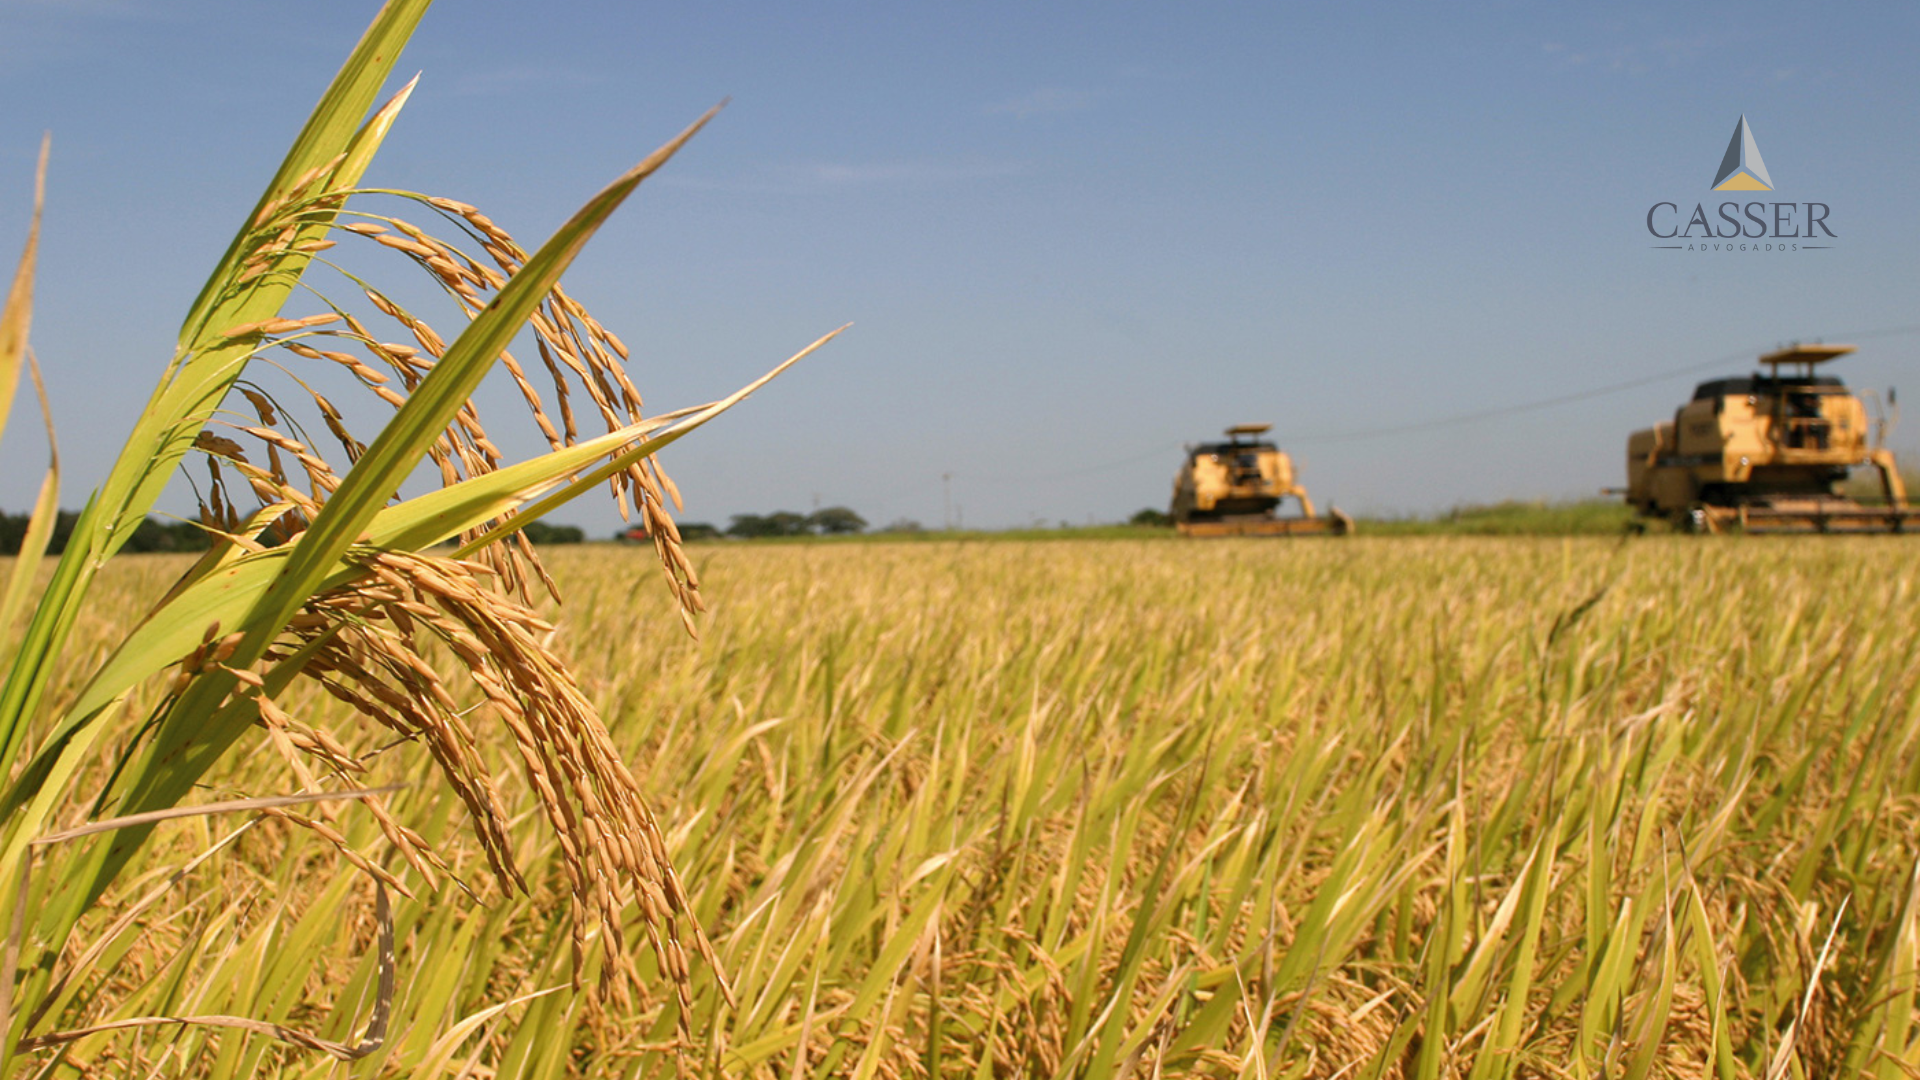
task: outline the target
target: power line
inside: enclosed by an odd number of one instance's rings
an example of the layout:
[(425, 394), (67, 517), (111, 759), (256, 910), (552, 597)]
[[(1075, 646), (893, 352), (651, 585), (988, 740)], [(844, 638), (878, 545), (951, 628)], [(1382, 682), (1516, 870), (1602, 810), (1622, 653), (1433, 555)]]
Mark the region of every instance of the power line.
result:
[(1752, 354), (1748, 351), (1741, 351), (1684, 368), (1548, 398), (1459, 414), (1438, 419), (1341, 433), (1288, 435), (1288, 444), (1347, 442), (1450, 427), (1582, 401), (1668, 380), (1675, 377), (1720, 367)]
[[(1758, 350), (1749, 349), (1728, 354), (1693, 365), (1575, 392), (1431, 420), (1340, 433), (1289, 435), (1286, 441), (1290, 444), (1348, 442), (1451, 427), (1578, 402), (1721, 367), (1758, 354)], [(1920, 332), (1920, 323), (1856, 333), (1846, 333), (1834, 336), (1861, 340), (1900, 336)]]
[(1162, 459), (1170, 452), (1185, 447), (1185, 442), (1176, 442), (1157, 444), (1150, 449), (1121, 458), (1090, 465), (1046, 473), (1025, 472), (1014, 474), (1000, 474), (980, 476), (972, 478), (975, 482), (1003, 485), (1033, 483), (1090, 475), (1117, 469), (1149, 460)]

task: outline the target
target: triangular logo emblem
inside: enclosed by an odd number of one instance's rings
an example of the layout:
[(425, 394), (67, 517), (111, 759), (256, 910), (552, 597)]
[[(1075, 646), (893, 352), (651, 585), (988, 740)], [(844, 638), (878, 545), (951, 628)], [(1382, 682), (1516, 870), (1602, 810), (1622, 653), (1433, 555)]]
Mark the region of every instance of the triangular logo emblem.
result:
[(1712, 190), (1731, 191), (1747, 190), (1772, 191), (1773, 187), (1746, 119), (1742, 114), (1737, 124), (1712, 186)]

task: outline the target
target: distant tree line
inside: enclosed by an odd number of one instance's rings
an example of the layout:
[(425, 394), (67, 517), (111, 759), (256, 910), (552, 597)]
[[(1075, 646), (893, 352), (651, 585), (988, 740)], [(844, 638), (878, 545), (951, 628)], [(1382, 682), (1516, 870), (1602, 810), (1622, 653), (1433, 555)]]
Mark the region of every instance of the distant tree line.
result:
[[(135, 553), (188, 552), (204, 551), (212, 545), (208, 535), (196, 522), (147, 517), (136, 529), (122, 550)], [(586, 539), (581, 527), (536, 521), (524, 527), (528, 539), (538, 545), (551, 545), (581, 543)], [(0, 555), (17, 555), (24, 540), (31, 515), (0, 512)], [(49, 553), (62, 553), (78, 517), (78, 512), (62, 510), (59, 514), (49, 542)]]
[(732, 516), (726, 535), (746, 538), (818, 535), (844, 535), (862, 532), (869, 523), (848, 507), (836, 506), (821, 509), (806, 515), (781, 510), (767, 515), (740, 514)]
[[(122, 550), (137, 553), (203, 551), (211, 545), (208, 536), (197, 523), (147, 517), (134, 531)], [(17, 555), (24, 540), (31, 515), (0, 512), (0, 555)], [(59, 554), (63, 551), (79, 516), (78, 512), (64, 510), (59, 512), (49, 543), (49, 553)]]
[[(747, 514), (734, 515), (725, 531), (707, 522), (677, 522), (675, 528), (682, 540), (695, 541), (729, 537), (741, 539), (856, 534), (868, 528), (866, 520), (848, 507), (834, 506), (804, 515), (784, 510), (765, 515)], [(630, 542), (644, 542), (649, 539), (645, 525), (638, 523), (616, 532), (615, 540)]]
[[(715, 526), (702, 522), (677, 522), (674, 526), (682, 541), (716, 539), (724, 535)], [(645, 543), (651, 541), (645, 522), (636, 522), (617, 531), (612, 538), (616, 541), (631, 543)]]
[(585, 541), (585, 532), (580, 527), (571, 525), (559, 525), (537, 520), (526, 525), (523, 530), (528, 540), (537, 545), (579, 544)]

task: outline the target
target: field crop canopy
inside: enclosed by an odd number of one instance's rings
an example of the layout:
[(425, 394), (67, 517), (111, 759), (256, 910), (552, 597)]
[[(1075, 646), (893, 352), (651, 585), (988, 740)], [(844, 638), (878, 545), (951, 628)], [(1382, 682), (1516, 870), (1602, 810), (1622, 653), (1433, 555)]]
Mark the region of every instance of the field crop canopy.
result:
[[(658, 811), (659, 834), (738, 1001), (695, 972), (690, 1033), (657, 956), (638, 955), (633, 999), (586, 1007), (570, 993), (566, 847), (541, 821), (536, 788), (503, 783), (500, 794), (526, 895), (491, 886), (485, 848), (462, 830), (465, 805), (425, 759), (372, 757), (362, 783), (408, 782), (383, 805), (444, 859), (438, 892), (404, 864), (393, 871), (418, 897), (393, 903), (398, 977), (388, 1043), (350, 1067), (354, 1075), (599, 1075), (612, 1060), (627, 1074), (826, 1075), (1230, 1076), (1715, 1075), (1880, 1075), (1920, 1050), (1911, 1019), (1916, 940), (1914, 812), (1920, 787), (1911, 540), (1761, 540), (1362, 537), (1341, 545), (1086, 540), (691, 548), (712, 612), (698, 641), (675, 629), (674, 601), (634, 549), (589, 544), (547, 559), (567, 605), (551, 613), (587, 696)], [(253, 826), (161, 830), (130, 864), (99, 921), (152, 893), (142, 934), (121, 938), (96, 964), (147, 974), (118, 1000), (75, 1001), (101, 1018), (169, 1011), (291, 1018), (309, 1001), (370, 1002), (379, 974), (369, 880), (345, 873), (326, 835), (271, 817)], [(326, 1056), (249, 1034), (197, 1032), (135, 1043), (107, 1032), (70, 1045), (76, 1063), (134, 1054), (196, 1076), (228, 1059), (280, 1075), (332, 1074)], [(186, 562), (159, 556), (110, 563), (99, 586), (114, 603), (151, 603)], [(236, 793), (285, 786), (285, 764), (266, 750), (223, 758), (207, 782)], [(381, 824), (344, 806), (331, 820), (349, 849), (379, 859)], [(321, 687), (296, 687), (282, 705), (313, 724), (345, 710)], [(386, 746), (381, 733), (339, 723), (347, 757)], [(511, 754), (509, 730), (476, 728), (480, 754)], [(359, 1029), (332, 1014), (314, 1034), (348, 1042)]]

